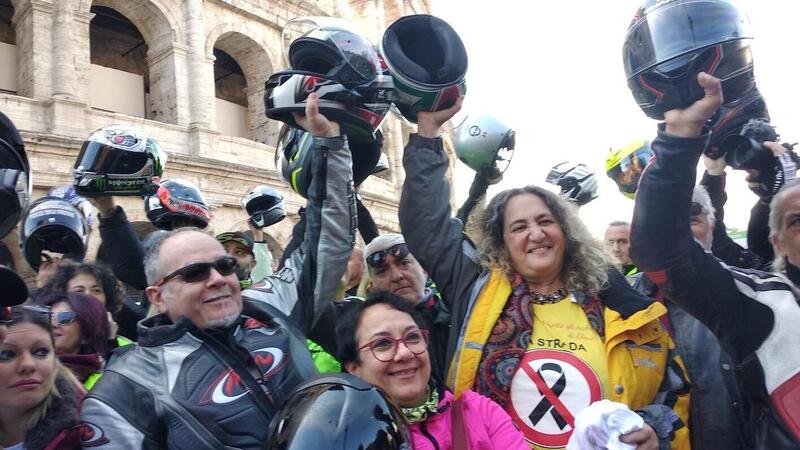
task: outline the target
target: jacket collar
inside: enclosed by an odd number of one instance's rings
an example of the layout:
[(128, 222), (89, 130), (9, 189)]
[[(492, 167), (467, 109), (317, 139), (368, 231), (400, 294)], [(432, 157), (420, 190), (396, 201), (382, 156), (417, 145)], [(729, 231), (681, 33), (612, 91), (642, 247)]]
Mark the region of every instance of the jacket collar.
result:
[[(166, 314), (159, 314), (141, 321), (137, 325), (139, 339), (137, 343), (142, 346), (157, 346), (173, 342), (178, 340), (186, 334), (198, 330), (194, 323), (186, 317), (182, 317), (174, 324)], [(241, 317), (235, 324), (241, 323)]]

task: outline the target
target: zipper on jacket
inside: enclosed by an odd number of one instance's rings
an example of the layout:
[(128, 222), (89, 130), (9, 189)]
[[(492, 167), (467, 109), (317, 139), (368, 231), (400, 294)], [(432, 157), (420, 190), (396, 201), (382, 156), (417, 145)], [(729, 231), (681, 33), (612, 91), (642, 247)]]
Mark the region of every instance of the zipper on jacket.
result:
[(440, 450), (439, 444), (438, 443), (434, 437), (429, 433), (427, 429), (426, 422), (424, 422), (424, 421), (420, 423), (420, 430), (423, 435), (430, 441), (433, 446), (435, 450)]

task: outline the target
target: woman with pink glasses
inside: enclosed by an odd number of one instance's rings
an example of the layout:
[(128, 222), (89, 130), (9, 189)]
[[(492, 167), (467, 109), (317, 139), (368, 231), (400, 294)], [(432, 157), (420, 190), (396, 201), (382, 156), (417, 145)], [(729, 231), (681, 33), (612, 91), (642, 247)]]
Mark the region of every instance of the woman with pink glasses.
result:
[(431, 365), (428, 350), (428, 331), (421, 328), (421, 322), (413, 308), (404, 300), (390, 292), (378, 292), (371, 295), (363, 302), (353, 302), (339, 320), (336, 332), (339, 358), (347, 371), (382, 389), (402, 411), (410, 426), (415, 450), (437, 449), (442, 450), (468, 448), (472, 450), (482, 449), (523, 450), (529, 449), (521, 434), (514, 426), (508, 414), (493, 401), (469, 390), (457, 401), (440, 381), (431, 376)]

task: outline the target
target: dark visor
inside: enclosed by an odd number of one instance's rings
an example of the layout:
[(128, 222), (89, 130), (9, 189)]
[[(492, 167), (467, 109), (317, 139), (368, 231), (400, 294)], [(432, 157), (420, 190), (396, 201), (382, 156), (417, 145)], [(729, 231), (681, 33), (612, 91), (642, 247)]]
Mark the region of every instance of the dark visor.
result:
[(704, 1), (685, 1), (661, 7), (648, 14), (629, 31), (623, 50), (624, 66), (628, 80), (655, 65), (689, 52), (712, 45), (732, 40), (752, 37), (745, 15), (740, 15), (735, 6), (727, 2), (706, 0)]
[(147, 154), (142, 152), (129, 151), (116, 148), (95, 142), (87, 142), (83, 146), (77, 159), (74, 168), (88, 172), (106, 173), (123, 175), (136, 174), (140, 172), (147, 162), (148, 158)]

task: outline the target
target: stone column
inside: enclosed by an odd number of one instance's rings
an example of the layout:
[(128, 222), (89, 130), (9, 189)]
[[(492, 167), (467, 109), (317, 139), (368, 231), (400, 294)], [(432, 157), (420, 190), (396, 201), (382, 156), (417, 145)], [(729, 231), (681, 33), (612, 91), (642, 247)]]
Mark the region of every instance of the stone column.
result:
[(149, 50), (146, 60), (149, 69), (150, 79), (150, 90), (149, 119), (179, 125), (188, 125), (190, 111), (189, 102), (190, 96), (186, 84), (191, 81), (187, 72), (187, 65), (188, 51), (187, 47), (173, 42), (170, 46)]
[(188, 53), (188, 86), (190, 94), (189, 127), (210, 128), (211, 122), (209, 113), (214, 107), (213, 102), (214, 94), (212, 83), (210, 93), (207, 81), (209, 77), (213, 78), (213, 59), (206, 58), (205, 43), (205, 34), (203, 16), (203, 0), (183, 0)]
[[(74, 55), (72, 41), (72, 32), (74, 28), (74, 18), (72, 2), (63, 0), (56, 3), (52, 18), (52, 30), (51, 34), (52, 42), (52, 72), (53, 98), (75, 99), (75, 72)], [(88, 47), (88, 40), (85, 45)]]
[(52, 91), (51, 62), (52, 42), (51, 35), (53, 6), (52, 2), (43, 0), (20, 0), (15, 6), (15, 13), (12, 21), (16, 34), (18, 61), (17, 88), (18, 95), (42, 100), (50, 98)]

